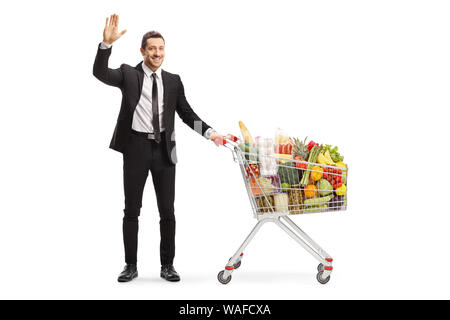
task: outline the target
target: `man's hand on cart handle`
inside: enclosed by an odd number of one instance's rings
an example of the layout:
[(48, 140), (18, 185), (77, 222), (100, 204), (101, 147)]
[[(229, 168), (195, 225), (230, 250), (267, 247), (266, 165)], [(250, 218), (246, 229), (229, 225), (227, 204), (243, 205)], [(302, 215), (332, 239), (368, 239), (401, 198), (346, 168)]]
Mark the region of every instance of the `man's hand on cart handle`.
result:
[(217, 132), (213, 131), (210, 136), (210, 140), (211, 140), (217, 145), (215, 146), (220, 146), (226, 143), (225, 142), (224, 140), (226, 138), (221, 134)]
[(210, 137), (210, 141), (211, 139), (216, 145), (217, 146), (225, 145), (227, 143), (227, 139), (228, 140), (235, 142), (238, 141), (238, 138), (230, 134), (228, 134), (225, 136), (224, 136), (219, 133), (213, 132)]

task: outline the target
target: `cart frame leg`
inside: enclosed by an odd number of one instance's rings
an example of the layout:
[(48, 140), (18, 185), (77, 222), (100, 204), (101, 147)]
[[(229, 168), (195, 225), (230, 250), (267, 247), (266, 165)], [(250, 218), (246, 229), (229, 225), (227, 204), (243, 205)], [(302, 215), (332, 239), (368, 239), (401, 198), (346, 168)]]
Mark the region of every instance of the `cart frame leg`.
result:
[[(289, 218), (287, 216), (283, 216), (278, 219), (274, 220), (275, 224), (276, 224), (290, 236), (323, 265), (322, 276), (320, 276), (324, 279), (331, 275), (332, 269), (333, 271), (332, 262), (333, 260), (329, 254), (324, 250), (315, 242), (302, 230)], [(280, 220), (282, 219), (288, 223), (288, 226)]]
[(269, 221), (267, 220), (261, 220), (257, 222), (257, 223), (241, 245), (235, 253), (229, 260), (225, 268), (223, 276), (224, 278), (228, 278), (232, 273), (234, 269), (234, 265), (242, 259), (244, 249), (246, 248), (251, 241), (262, 226), (264, 224)]
[(303, 241), (309, 244), (311, 248), (315, 249), (314, 250), (320, 258), (319, 261), (325, 265), (323, 266), (331, 266), (333, 260), (329, 254), (323, 249), (313, 240), (288, 217), (286, 216), (280, 217), (285, 220), (297, 233), (301, 237)]

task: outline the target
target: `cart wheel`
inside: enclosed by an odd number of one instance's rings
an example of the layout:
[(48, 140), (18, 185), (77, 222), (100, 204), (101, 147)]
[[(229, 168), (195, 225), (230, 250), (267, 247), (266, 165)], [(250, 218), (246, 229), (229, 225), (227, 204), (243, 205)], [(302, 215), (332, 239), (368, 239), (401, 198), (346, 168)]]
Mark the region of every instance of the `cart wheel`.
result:
[[(240, 260), (233, 265), (234, 269), (238, 269), (241, 265), (241, 260)], [(229, 262), (231, 259), (230, 257)]]
[(330, 279), (330, 276), (328, 276), (328, 277), (324, 279), (322, 278), (323, 272), (324, 271), (319, 271), (316, 278), (317, 278), (318, 282), (322, 284), (326, 284)]
[(317, 269), (319, 272), (324, 270), (324, 265), (321, 263), (320, 263), (317, 268)]
[(229, 277), (225, 279), (223, 278), (224, 272), (224, 270), (223, 270), (219, 272), (217, 277), (219, 282), (223, 284), (227, 284), (231, 281), (232, 277), (231, 275), (227, 276)]

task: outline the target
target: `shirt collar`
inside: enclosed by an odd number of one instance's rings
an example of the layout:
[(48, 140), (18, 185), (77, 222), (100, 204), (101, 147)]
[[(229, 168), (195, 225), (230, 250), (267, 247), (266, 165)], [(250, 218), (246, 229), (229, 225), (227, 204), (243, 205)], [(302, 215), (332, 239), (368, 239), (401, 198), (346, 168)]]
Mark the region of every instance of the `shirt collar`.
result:
[[(146, 75), (146, 76), (151, 77), (151, 76), (153, 72), (151, 69), (146, 66), (145, 62), (143, 62), (142, 65), (143, 70)], [(156, 73), (157, 77), (157, 78), (161, 79), (161, 68), (158, 68), (155, 73)]]

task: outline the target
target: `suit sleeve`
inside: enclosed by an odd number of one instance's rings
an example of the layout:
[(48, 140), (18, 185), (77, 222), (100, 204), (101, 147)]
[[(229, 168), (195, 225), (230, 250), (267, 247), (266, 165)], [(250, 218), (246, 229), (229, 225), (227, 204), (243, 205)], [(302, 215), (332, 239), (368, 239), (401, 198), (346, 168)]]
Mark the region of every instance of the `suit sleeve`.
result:
[(183, 84), (179, 76), (177, 76), (178, 82), (178, 96), (177, 101), (176, 110), (182, 121), (199, 134), (204, 135), (207, 130), (212, 128), (202, 120), (192, 109), (186, 99)]
[(95, 58), (93, 69), (93, 73), (95, 77), (104, 83), (108, 85), (117, 87), (121, 88), (123, 81), (123, 73), (120, 68), (116, 69), (109, 69), (108, 64), (109, 57), (111, 53), (112, 48), (102, 49), (99, 43), (97, 54)]

